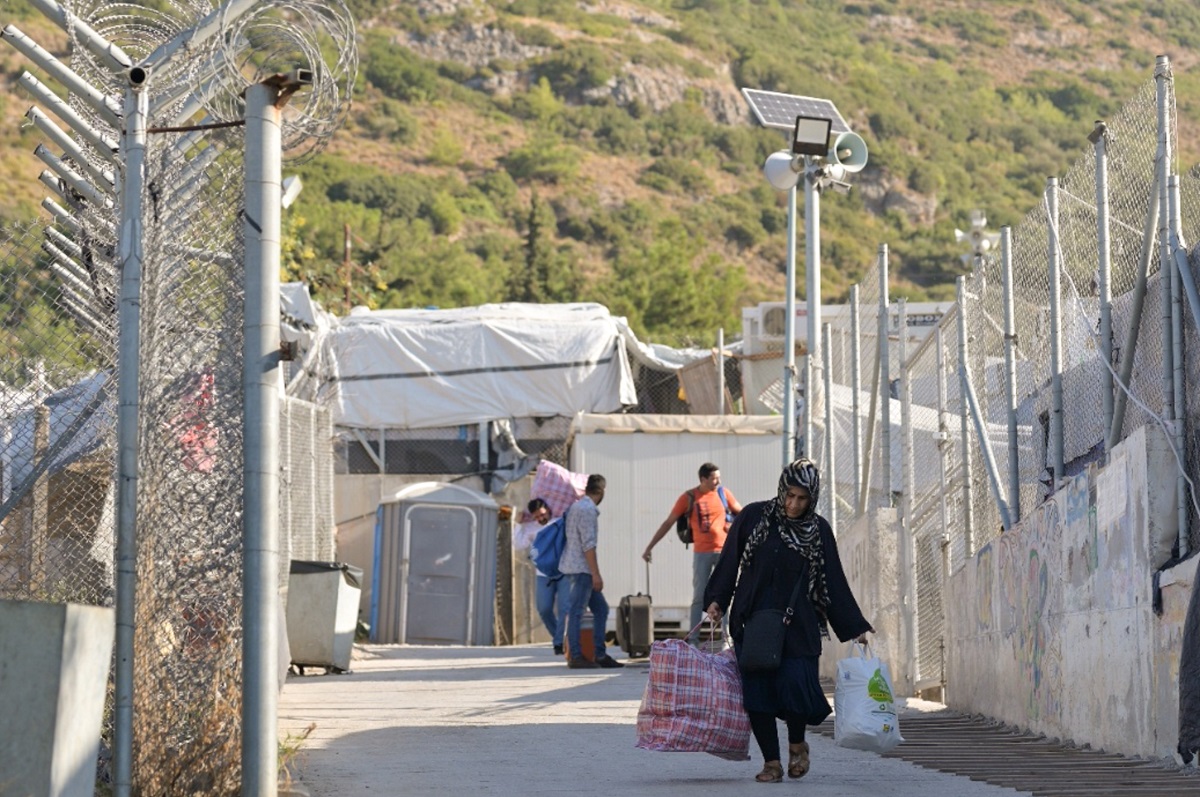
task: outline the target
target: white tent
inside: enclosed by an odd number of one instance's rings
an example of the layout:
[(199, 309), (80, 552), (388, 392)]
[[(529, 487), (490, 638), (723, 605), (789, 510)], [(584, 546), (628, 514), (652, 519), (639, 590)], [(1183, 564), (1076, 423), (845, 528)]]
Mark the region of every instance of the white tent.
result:
[(639, 343), (623, 318), (611, 315), (603, 305), (588, 303), (549, 305), (511, 303), (445, 310), (355, 310), (346, 318), (335, 318), (309, 303), (302, 285), (284, 287), (286, 323), (292, 327), (287, 336), (300, 342), (303, 360), (288, 389), (289, 394), (331, 407), (335, 424), (343, 427), (420, 429), (525, 417), (572, 416), (578, 412), (613, 413), (638, 403), (630, 359), (672, 372), (684, 363), (674, 352)]

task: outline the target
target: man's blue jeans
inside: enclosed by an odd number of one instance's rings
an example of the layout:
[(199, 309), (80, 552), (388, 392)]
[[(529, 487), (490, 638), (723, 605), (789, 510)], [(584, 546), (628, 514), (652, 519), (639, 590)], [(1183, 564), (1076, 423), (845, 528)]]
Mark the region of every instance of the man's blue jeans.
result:
[(562, 646), (563, 642), (569, 596), (569, 585), (566, 578), (561, 576), (552, 581), (549, 577), (539, 574), (536, 578), (536, 608), (556, 647)]
[(566, 637), (572, 659), (583, 659), (580, 628), (585, 607), (590, 610), (593, 616), (593, 637), (595, 644), (595, 658), (598, 662), (607, 655), (604, 641), (609, 607), (602, 593), (592, 589), (592, 577), (590, 573), (577, 573), (563, 576), (569, 585), (568, 618)]
[[(699, 624), (706, 608), (703, 604), (704, 593), (708, 582), (722, 552), (717, 551), (706, 553), (693, 553), (693, 595), (689, 629), (694, 628)], [(722, 638), (727, 638), (727, 619), (722, 617)], [(690, 636), (689, 641), (698, 640), (701, 634), (698, 630), (694, 636)]]

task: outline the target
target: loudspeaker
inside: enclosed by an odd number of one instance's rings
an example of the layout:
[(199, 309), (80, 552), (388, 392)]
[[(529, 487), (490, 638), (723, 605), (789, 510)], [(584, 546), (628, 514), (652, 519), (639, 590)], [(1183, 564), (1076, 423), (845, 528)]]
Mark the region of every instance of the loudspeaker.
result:
[(866, 144), (862, 137), (852, 132), (844, 132), (837, 136), (827, 156), (828, 161), (832, 164), (840, 166), (848, 173), (855, 173), (861, 171), (867, 163), (868, 157), (868, 152)]

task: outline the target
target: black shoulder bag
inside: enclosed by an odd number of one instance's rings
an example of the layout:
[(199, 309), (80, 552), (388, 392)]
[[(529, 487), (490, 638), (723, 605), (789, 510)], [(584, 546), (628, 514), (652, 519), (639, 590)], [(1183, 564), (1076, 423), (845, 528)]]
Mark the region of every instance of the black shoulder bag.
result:
[(747, 671), (764, 671), (778, 669), (782, 660), (786, 631), (792, 620), (796, 604), (803, 581), (799, 578), (792, 593), (786, 610), (773, 609), (762, 609), (752, 612), (744, 626), (738, 663), (741, 669)]

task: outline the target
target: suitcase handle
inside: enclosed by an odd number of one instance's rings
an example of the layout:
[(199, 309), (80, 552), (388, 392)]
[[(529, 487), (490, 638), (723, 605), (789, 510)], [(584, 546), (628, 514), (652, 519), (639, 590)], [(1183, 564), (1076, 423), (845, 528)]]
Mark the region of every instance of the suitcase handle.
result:
[(651, 597), (650, 584), (650, 563), (646, 561), (645, 565), (646, 575), (646, 594)]

